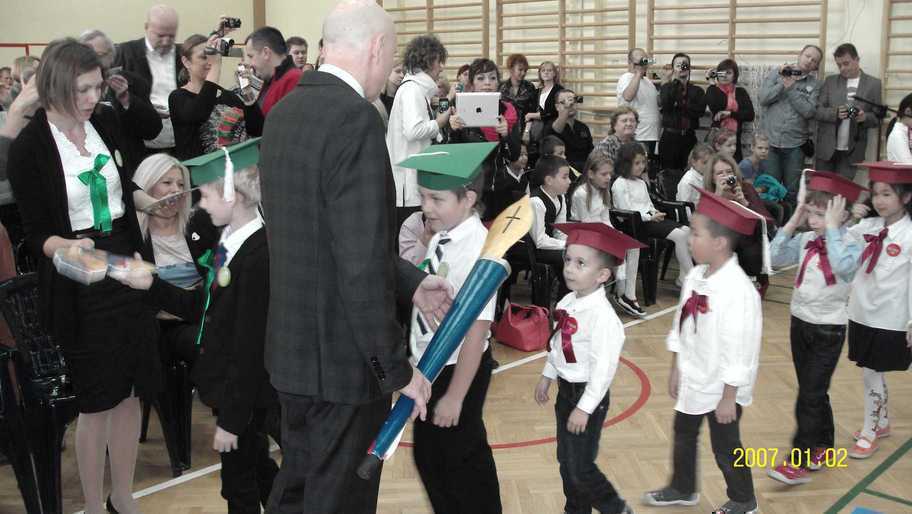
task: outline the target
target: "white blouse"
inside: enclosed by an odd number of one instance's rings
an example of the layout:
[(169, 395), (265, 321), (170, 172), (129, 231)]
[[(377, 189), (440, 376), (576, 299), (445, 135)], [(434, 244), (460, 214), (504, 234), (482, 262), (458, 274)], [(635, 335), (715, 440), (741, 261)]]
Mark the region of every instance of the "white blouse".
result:
[(907, 164), (912, 164), (912, 142), (909, 141), (912, 139), (912, 128), (902, 123), (897, 122), (888, 137), (887, 142), (887, 160)]
[(639, 178), (628, 178), (618, 177), (613, 184), (611, 189), (614, 206), (619, 209), (636, 211), (640, 213), (643, 221), (651, 221), (657, 211), (649, 196), (647, 185), (645, 181)]
[(106, 179), (108, 205), (112, 221), (120, 218), (125, 213), (122, 186), (114, 158), (120, 158), (119, 153), (115, 156), (107, 147), (90, 122), (84, 122), (84, 129), (86, 136), (85, 147), (90, 156), (82, 156), (76, 146), (49, 120), (49, 126), (57, 147), (63, 169), (68, 201), (68, 207), (71, 229), (75, 231), (90, 229), (94, 226), (94, 217), (89, 186), (83, 183), (78, 177), (81, 173), (93, 169), (96, 156), (100, 153), (111, 157), (100, 172)]

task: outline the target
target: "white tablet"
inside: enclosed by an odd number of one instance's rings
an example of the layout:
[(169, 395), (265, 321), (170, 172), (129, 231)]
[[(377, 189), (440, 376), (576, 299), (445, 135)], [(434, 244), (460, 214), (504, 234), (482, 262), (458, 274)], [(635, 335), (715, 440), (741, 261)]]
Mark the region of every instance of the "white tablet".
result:
[(500, 92), (469, 92), (469, 93), (456, 93), (456, 113), (463, 121), (467, 127), (494, 127), (498, 124)]

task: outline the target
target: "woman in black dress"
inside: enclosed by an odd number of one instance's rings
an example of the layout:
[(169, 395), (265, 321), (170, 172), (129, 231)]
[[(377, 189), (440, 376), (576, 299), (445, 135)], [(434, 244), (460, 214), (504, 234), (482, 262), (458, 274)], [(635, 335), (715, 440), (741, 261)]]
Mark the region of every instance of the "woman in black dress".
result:
[(57, 250), (71, 247), (98, 248), (118, 254), (132, 255), (143, 248), (133, 204), (130, 171), (121, 167), (125, 161), (122, 131), (112, 108), (99, 103), (105, 84), (102, 68), (93, 50), (71, 38), (52, 42), (45, 50), (36, 78), (41, 107), (13, 143), (9, 153), (10, 181), (23, 218), (26, 248), (39, 263), (39, 291), (42, 320), (62, 349), (69, 368), (80, 412), (76, 432), (76, 454), (87, 514), (103, 512), (103, 493), (106, 451), (110, 456), (113, 506), (122, 513), (138, 512), (131, 493), (140, 429), (140, 397), (153, 399), (159, 390), (160, 366), (155, 350), (157, 330), (153, 312), (143, 301), (143, 296), (108, 278), (87, 287), (56, 273), (52, 259)]
[(187, 81), (169, 95), (169, 109), (175, 137), (175, 158), (185, 160), (205, 154), (220, 148), (241, 142), (249, 135), (253, 137), (261, 135), (264, 118), (256, 102), (247, 106), (237, 94), (218, 85), (221, 69), (221, 55), (208, 49), (214, 44), (215, 37), (208, 39), (204, 36), (197, 34), (186, 39), (181, 48), (181, 60), (184, 67), (180, 75)]

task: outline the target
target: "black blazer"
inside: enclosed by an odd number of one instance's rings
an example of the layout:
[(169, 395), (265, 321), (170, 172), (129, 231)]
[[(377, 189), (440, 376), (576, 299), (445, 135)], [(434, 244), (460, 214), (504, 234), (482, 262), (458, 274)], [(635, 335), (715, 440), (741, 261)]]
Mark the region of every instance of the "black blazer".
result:
[[(755, 111), (750, 97), (748, 93), (744, 88), (735, 86), (735, 98), (738, 105), (738, 111), (732, 113), (732, 117), (738, 121), (736, 161), (740, 162), (742, 155), (742, 147), (741, 140), (743, 129), (745, 123), (754, 121), (755, 117)], [(707, 89), (704, 98), (712, 117), (718, 112), (727, 110), (727, 96), (721, 89), (714, 85), (710, 85)], [(720, 123), (713, 121), (712, 126), (716, 127), (720, 126)]]
[[(153, 79), (146, 55), (146, 49), (145, 36), (138, 39), (121, 43), (117, 45), (117, 49), (114, 66), (121, 66), (124, 70), (138, 74), (142, 78), (150, 85), (150, 91)], [(180, 55), (181, 49), (181, 44), (175, 44), (175, 78), (177, 78), (182, 67)], [(146, 97), (148, 100), (148, 92)]]
[(560, 91), (564, 89), (560, 84), (554, 84), (545, 101), (543, 109), (541, 106), (541, 100), (540, 100), (543, 89), (541, 87), (537, 88), (535, 98), (535, 107), (541, 115), (543, 122), (546, 122), (548, 118), (553, 118), (557, 117), (556, 102), (557, 97)]
[[(268, 407), (277, 402), (275, 391), (270, 384), (263, 360), (269, 290), (269, 256), (265, 229), (261, 228), (250, 236), (237, 251), (228, 266), (231, 280), (227, 287), (216, 286), (212, 294), (209, 307), (202, 321), (204, 332), (199, 358), (193, 366), (192, 376), (199, 389), (201, 402), (218, 411), (217, 425), (235, 435), (243, 434), (252, 417), (254, 409)], [(204, 288), (186, 290), (168, 283), (156, 277), (149, 292), (149, 300), (157, 307), (188, 320), (201, 320), (205, 298)]]
[[(52, 262), (43, 252), (43, 245), (48, 238), (54, 235), (72, 239), (67, 196), (62, 164), (43, 109), (39, 109), (11, 146), (9, 156), (9, 178), (23, 221), (25, 247), (39, 263), (39, 286), (42, 320), (55, 338), (64, 345), (75, 337), (75, 307), (77, 283), (57, 274)], [(124, 147), (123, 132), (114, 109), (100, 104), (89, 120), (115, 158)], [(151, 257), (144, 253), (132, 195), (135, 188), (125, 166), (117, 165), (122, 187), (125, 212), (122, 218), (128, 223), (134, 249), (142, 254), (147, 260)]]
[(125, 165), (131, 177), (140, 163), (147, 153), (143, 141), (155, 139), (162, 129), (162, 121), (149, 100), (152, 85), (137, 73), (124, 70), (121, 74), (127, 79), (129, 86), (128, 91), (130, 98), (130, 109), (124, 109), (111, 92), (106, 100), (115, 110), (119, 118), (120, 125), (124, 131), (124, 149)]
[(396, 298), (410, 299), (425, 274), (397, 255), (394, 183), (387, 150), (383, 123), (374, 106), (340, 79), (326, 72), (305, 72), (296, 88), (271, 110), (266, 120), (260, 159), (262, 197), (270, 248), (270, 303), (265, 364), (277, 391), (310, 396), (329, 402), (360, 404), (377, 400), (409, 384), (412, 373), (396, 318)]
[[(198, 264), (198, 260), (207, 250), (215, 247), (218, 242), (221, 231), (212, 224), (211, 217), (205, 210), (198, 208), (191, 215), (184, 234), (194, 265), (201, 277), (205, 278), (207, 270)], [(150, 262), (154, 262), (154, 251), (151, 236), (147, 236), (144, 241), (144, 253), (152, 257)]]

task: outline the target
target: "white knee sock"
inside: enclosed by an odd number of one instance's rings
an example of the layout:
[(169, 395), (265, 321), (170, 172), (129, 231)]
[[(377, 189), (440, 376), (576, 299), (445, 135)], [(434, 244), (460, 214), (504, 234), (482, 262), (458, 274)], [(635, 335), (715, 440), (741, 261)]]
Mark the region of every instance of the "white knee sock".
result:
[(636, 300), (636, 282), (640, 252), (638, 248), (627, 252), (625, 260), (625, 270), (626, 276), (624, 282), (625, 290), (624, 295), (629, 299)]
[(864, 388), (864, 423), (862, 429), (862, 435), (871, 440), (875, 440), (875, 429), (882, 428), (888, 426), (887, 407), (888, 395), (884, 373), (875, 371), (867, 368), (863, 368)]
[(689, 227), (683, 226), (671, 231), (666, 238), (675, 243), (675, 254), (679, 265), (680, 271), (679, 277), (683, 281), (684, 277), (689, 273), (693, 266), (693, 262), (690, 253), (688, 244), (689, 232)]

